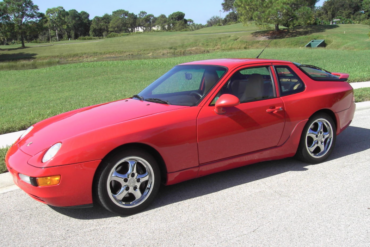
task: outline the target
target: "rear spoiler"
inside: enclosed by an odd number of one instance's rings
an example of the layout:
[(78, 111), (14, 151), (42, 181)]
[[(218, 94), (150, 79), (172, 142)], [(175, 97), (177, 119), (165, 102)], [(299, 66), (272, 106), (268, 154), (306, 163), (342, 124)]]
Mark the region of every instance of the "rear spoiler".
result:
[(349, 74), (343, 73), (332, 72), (331, 74), (338, 77), (339, 80), (343, 81), (347, 81), (349, 77)]

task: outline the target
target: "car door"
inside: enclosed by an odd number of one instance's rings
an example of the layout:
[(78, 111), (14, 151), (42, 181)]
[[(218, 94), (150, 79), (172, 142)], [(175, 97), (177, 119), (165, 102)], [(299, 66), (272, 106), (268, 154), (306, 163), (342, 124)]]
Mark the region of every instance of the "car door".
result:
[[(281, 137), (285, 122), (285, 115), (283, 101), (276, 95), (276, 85), (273, 79), (270, 65), (263, 65), (255, 67), (245, 67), (235, 72), (227, 81), (210, 104), (204, 106), (199, 113), (197, 121), (198, 141), (198, 145), (200, 164), (206, 163), (249, 153), (277, 146)], [(217, 114), (215, 111), (215, 104), (218, 98), (224, 94), (231, 94), (239, 98), (240, 104), (234, 107), (226, 108), (224, 114)]]

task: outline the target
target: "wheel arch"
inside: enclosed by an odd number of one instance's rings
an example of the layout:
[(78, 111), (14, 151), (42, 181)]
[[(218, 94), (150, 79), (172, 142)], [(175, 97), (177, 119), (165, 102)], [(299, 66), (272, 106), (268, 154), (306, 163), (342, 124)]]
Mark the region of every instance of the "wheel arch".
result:
[(330, 116), (334, 122), (335, 124), (336, 130), (338, 130), (338, 121), (337, 117), (333, 111), (329, 109), (322, 109), (315, 112), (315, 113), (310, 116), (310, 119), (314, 116), (321, 113), (324, 113)]
[[(154, 157), (158, 163), (161, 174), (161, 179), (163, 184), (165, 184), (167, 180), (167, 168), (165, 164), (164, 160), (160, 153), (157, 150), (150, 146), (146, 144), (138, 143), (129, 143), (119, 146), (112, 150), (103, 158), (95, 172), (93, 180), (92, 189), (93, 195), (95, 194), (94, 191), (94, 184), (96, 183), (98, 171), (103, 167), (102, 165), (106, 159), (107, 159), (111, 156), (122, 151), (122, 150), (133, 149), (138, 149), (146, 151)], [(94, 197), (94, 201), (96, 201), (95, 199)]]

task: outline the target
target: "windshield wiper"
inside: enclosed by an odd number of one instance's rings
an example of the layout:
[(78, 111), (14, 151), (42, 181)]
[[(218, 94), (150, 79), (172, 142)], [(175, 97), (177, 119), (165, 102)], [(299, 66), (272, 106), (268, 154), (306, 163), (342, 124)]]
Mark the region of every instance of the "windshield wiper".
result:
[(142, 101), (144, 101), (144, 98), (142, 96), (138, 95), (133, 95), (132, 98), (137, 98), (141, 100)]
[(155, 98), (148, 98), (144, 100), (147, 101), (157, 103), (166, 104), (170, 105), (171, 104), (167, 101), (161, 99)]

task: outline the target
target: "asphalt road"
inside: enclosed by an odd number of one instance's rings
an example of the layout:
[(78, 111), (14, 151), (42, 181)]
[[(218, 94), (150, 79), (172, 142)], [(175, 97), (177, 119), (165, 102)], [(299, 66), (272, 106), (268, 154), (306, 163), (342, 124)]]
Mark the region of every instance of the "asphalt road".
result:
[(0, 194), (0, 246), (146, 246), (235, 246), (357, 246), (370, 246), (370, 110), (357, 111), (354, 121), (350, 127), (338, 137), (335, 149), (329, 161), (318, 165), (310, 165), (291, 159), (261, 163), (162, 188), (159, 197), (147, 211), (130, 217), (118, 217), (100, 208), (84, 209), (55, 209), (37, 202), (20, 190)]

